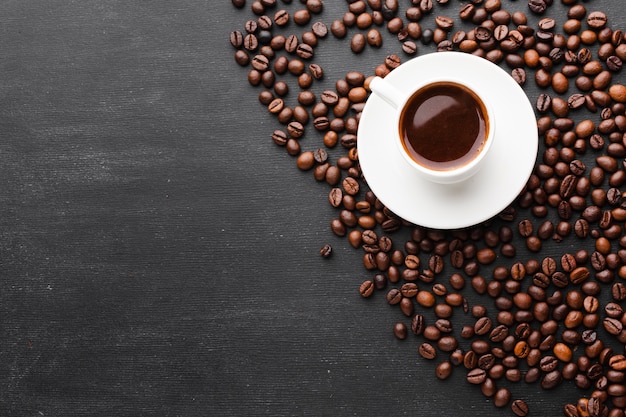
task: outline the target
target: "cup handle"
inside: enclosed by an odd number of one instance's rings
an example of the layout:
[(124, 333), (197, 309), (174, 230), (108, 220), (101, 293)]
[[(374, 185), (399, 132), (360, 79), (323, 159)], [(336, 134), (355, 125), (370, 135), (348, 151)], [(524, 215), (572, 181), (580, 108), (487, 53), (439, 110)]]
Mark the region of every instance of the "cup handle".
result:
[(394, 108), (397, 109), (404, 100), (404, 96), (400, 90), (393, 86), (388, 82), (384, 81), (384, 79), (380, 77), (376, 76), (371, 80), (370, 85), (370, 89), (373, 93), (377, 95)]

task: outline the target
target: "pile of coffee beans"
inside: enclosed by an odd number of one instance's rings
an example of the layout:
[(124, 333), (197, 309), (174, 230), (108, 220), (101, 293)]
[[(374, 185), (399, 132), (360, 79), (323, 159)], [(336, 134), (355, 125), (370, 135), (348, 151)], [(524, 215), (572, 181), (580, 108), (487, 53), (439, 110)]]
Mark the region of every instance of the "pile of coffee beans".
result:
[[(343, 17), (326, 17), (322, 0), (232, 0), (234, 7), (252, 12), (240, 28), (229, 33), (236, 63), (248, 69), (248, 83), (260, 88), (258, 99), (281, 127), (268, 134), (273, 142), (295, 158), (297, 169), (311, 172), (316, 180), (329, 186), (328, 200), (338, 213), (330, 222), (331, 230), (361, 252), (365, 270), (370, 274), (358, 287), (362, 298), (382, 293), (387, 304), (399, 307), (399, 320), (391, 327), (398, 340), (415, 336), (419, 356), (437, 362), (435, 377), (445, 379), (458, 371), (497, 407), (508, 407), (517, 417), (532, 414), (526, 400), (515, 398), (511, 390), (515, 383), (538, 384), (547, 391), (567, 382), (580, 390), (562, 410), (566, 417), (624, 416), (626, 408), (626, 233), (626, 86), (616, 81), (626, 58), (626, 39), (621, 29), (613, 27), (600, 1), (560, 0), (464, 0), (346, 0)], [(495, 218), (468, 229), (448, 231), (427, 229), (407, 222), (390, 211), (368, 188), (359, 166), (357, 129), (373, 75), (384, 77), (411, 56), (433, 51), (459, 51), (478, 55), (508, 70), (515, 81), (525, 87), (536, 109), (540, 148), (535, 169), (517, 200)], [(328, 80), (315, 58), (318, 50), (328, 36), (345, 40), (348, 55), (376, 51), (381, 55), (380, 64), (370, 69), (353, 69), (337, 80)], [(321, 257), (333, 256), (330, 244), (320, 248)], [(320, 138), (315, 146), (304, 138)], [(562, 15), (551, 13), (557, 6)]]

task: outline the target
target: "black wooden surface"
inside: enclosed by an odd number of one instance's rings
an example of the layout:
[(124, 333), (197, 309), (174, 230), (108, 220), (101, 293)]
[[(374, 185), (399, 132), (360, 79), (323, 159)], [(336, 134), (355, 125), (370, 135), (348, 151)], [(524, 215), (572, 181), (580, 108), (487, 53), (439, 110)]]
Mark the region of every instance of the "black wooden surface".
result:
[[(293, 159), (270, 141), (271, 131), (280, 126), (257, 101), (258, 90), (247, 83), (247, 70), (235, 64), (227, 35), (253, 16), (248, 7), (237, 11), (229, 1), (131, 2), (108, 0), (71, 2), (25, 0), (0, 3), (0, 416), (128, 415), (183, 416), (322, 415), (396, 416), (511, 415), (510, 410), (498, 410), (465, 380), (459, 368), (448, 382), (434, 379), (434, 364), (417, 356), (418, 339), (396, 340), (391, 331), (394, 322), (403, 319), (398, 309), (387, 306), (382, 293), (367, 301), (358, 296), (358, 284), (372, 275), (362, 267), (361, 253), (330, 233), (329, 221), (336, 213), (327, 202), (328, 186), (297, 170)], [(399, 43), (386, 34), (384, 47), (355, 57), (345, 41), (328, 37), (316, 50), (316, 59), (326, 70), (325, 89), (351, 69), (371, 74), (387, 53), (400, 53)], [(527, 400), (534, 415), (559, 415), (564, 402), (576, 400), (581, 393), (568, 384), (549, 394), (523, 383), (512, 386), (514, 397)], [(621, 0), (584, 2), (588, 9), (608, 10), (611, 26), (625, 28), (626, 18)], [(328, 24), (346, 11), (346, 2), (326, 2), (324, 14), (314, 17)], [(334, 256), (324, 261), (317, 252), (324, 243), (333, 244)], [(549, 243), (541, 254), (559, 255), (566, 249)], [(564, 9), (557, 0), (550, 13), (564, 22)], [(527, 10), (522, 0), (504, 2), (510, 9)], [(311, 134), (302, 144), (313, 147), (320, 138)], [(539, 92), (529, 83), (530, 98)], [(456, 13), (459, 1), (448, 8)], [(301, 6), (295, 0), (288, 10)]]

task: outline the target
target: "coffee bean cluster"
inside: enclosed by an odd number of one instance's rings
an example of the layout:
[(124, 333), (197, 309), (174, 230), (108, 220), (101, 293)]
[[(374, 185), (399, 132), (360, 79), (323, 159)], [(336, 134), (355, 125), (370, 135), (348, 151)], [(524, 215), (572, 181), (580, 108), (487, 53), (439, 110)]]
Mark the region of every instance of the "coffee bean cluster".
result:
[[(419, 356), (436, 361), (435, 376), (444, 380), (459, 372), (497, 407), (508, 407), (518, 417), (531, 413), (527, 401), (514, 398), (510, 388), (516, 383), (538, 384), (547, 391), (567, 382), (581, 389), (580, 398), (563, 407), (564, 416), (624, 416), (626, 407), (626, 284), (626, 189), (626, 87), (615, 81), (626, 58), (626, 40), (621, 29), (611, 27), (600, 1), (559, 0), (568, 12), (560, 18), (544, 17), (554, 0), (527, 0), (525, 12), (512, 0), (508, 12), (505, 0), (473, 0), (461, 2), (442, 0), (347, 0), (343, 17), (323, 19), (322, 0), (255, 0), (248, 5), (254, 17), (229, 34), (237, 64), (249, 68), (248, 83), (260, 87), (259, 101), (282, 127), (271, 133), (271, 140), (294, 158), (298, 167), (329, 187), (328, 200), (338, 213), (330, 222), (331, 231), (361, 251), (364, 268), (372, 274), (358, 288), (365, 299), (382, 292), (388, 305), (399, 307), (401, 318), (391, 328), (398, 339), (417, 336)], [(373, 75), (385, 77), (406, 59), (422, 50), (457, 51), (478, 55), (507, 69), (520, 86), (533, 81), (541, 93), (533, 97), (541, 146), (534, 171), (517, 200), (495, 218), (474, 227), (453, 231), (433, 230), (413, 225), (395, 215), (370, 191), (359, 167), (357, 129)], [(354, 70), (337, 80), (325, 80), (324, 69), (314, 61), (317, 50), (329, 35), (344, 40), (350, 53), (359, 54), (369, 49), (382, 51), (381, 64), (370, 70)], [(557, 242), (563, 253), (542, 253), (546, 241)], [(332, 257), (332, 247), (326, 243), (320, 250), (321, 257)], [(319, 145), (307, 146), (304, 137), (320, 137)], [(231, 0), (236, 8), (247, 8), (246, 0)]]

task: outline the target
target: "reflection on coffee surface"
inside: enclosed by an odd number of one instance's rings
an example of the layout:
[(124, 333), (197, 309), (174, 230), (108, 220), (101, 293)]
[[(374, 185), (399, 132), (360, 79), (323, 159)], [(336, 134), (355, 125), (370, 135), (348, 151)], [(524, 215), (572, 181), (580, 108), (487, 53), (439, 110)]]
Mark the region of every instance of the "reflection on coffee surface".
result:
[(470, 162), (482, 149), (489, 131), (489, 122), (486, 109), (481, 100), (468, 88), (453, 82), (437, 82), (428, 85), (415, 92), (407, 102), (400, 117), (399, 127), (403, 145), (407, 152), (417, 163), (434, 170), (445, 170), (457, 168)]

